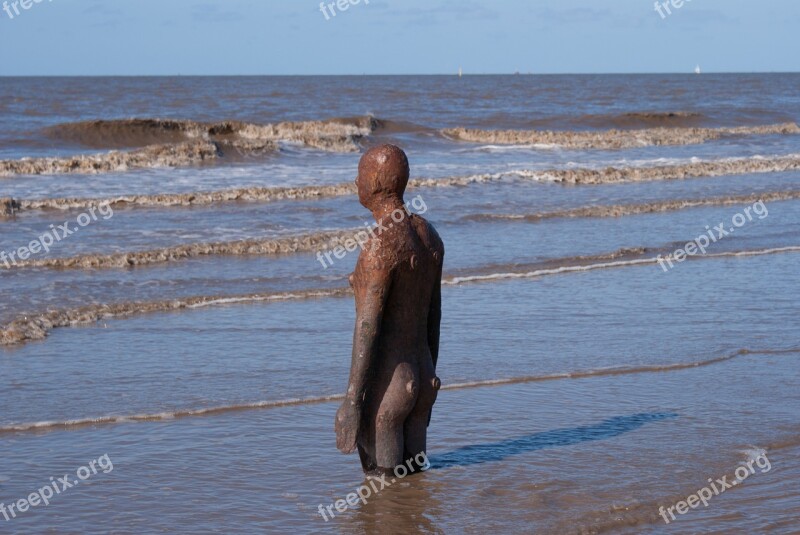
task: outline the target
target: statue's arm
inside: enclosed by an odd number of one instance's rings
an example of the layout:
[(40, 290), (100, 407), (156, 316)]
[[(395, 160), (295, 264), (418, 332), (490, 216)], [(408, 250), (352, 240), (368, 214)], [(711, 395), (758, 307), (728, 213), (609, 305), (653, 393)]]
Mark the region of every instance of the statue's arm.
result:
[[(435, 246), (437, 250), (433, 255), (439, 262), (428, 314), (428, 325), (427, 327), (428, 343), (432, 359), (433, 367), (435, 373), (437, 367), (440, 345), (440, 331), (442, 312), (441, 307), (442, 303), (441, 296), (441, 283), (444, 255), (444, 246), (435, 230), (430, 227), (435, 238), (436, 242)], [(437, 376), (434, 387), (438, 390), (441, 384)], [(430, 425), (432, 414), (432, 408), (428, 416), (428, 426)]]
[(433, 291), (428, 316), (428, 327), (427, 331), (428, 339), (428, 343), (435, 371), (438, 359), (440, 338), (440, 326), (442, 314), (441, 309), (441, 266), (436, 281)]
[(381, 326), (388, 296), (391, 286), (391, 279), (388, 273), (377, 270), (365, 273), (366, 277), (366, 284), (361, 288), (356, 289), (357, 312), (354, 332), (350, 379), (346, 398), (351, 401), (360, 403), (364, 399), (370, 372), (376, 359)]
[(381, 325), (391, 285), (391, 274), (383, 269), (366, 266), (357, 270), (354, 288), (356, 300), (356, 322), (354, 332), (350, 375), (346, 395), (336, 419), (337, 446), (343, 453), (350, 453), (355, 450), (365, 397), (371, 372), (374, 370), (377, 357)]

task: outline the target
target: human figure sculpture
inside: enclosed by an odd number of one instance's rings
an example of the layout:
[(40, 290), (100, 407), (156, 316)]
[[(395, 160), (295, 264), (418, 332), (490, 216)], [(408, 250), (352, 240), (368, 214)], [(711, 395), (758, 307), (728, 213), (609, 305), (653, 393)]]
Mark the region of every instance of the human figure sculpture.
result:
[(350, 282), (355, 294), (356, 315), (350, 376), (345, 399), (337, 412), (335, 426), (338, 450), (348, 454), (358, 449), (365, 474), (389, 474), (398, 466), (426, 455), (427, 428), (441, 382), (435, 373), (439, 349), (441, 310), (441, 279), (444, 251), (443, 243), (432, 225), (420, 216), (409, 213), (404, 204), (403, 196), (409, 177), (409, 163), (404, 152), (394, 145), (382, 145), (368, 151), (360, 160), (356, 182), (360, 203), (373, 213), (377, 231), (364, 245)]

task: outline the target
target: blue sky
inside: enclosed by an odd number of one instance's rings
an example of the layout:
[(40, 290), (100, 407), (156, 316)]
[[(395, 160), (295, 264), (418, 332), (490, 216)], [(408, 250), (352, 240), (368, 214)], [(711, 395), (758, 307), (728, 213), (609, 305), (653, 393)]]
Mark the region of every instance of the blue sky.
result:
[(795, 0), (689, 0), (662, 19), (651, 0), (368, 0), (326, 19), (317, 0), (16, 0), (35, 4), (16, 15), (0, 11), (0, 75), (344, 74), (454, 73), (461, 65), (466, 73), (505, 73), (690, 72), (698, 62), (706, 72), (800, 71), (800, 3)]

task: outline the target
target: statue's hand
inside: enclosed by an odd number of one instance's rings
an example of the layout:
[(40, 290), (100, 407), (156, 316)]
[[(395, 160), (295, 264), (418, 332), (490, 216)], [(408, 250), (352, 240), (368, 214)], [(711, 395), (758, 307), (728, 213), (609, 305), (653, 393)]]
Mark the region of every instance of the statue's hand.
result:
[(337, 442), (337, 447), (342, 453), (349, 454), (355, 452), (360, 421), (360, 415), (357, 407), (347, 398), (337, 412), (335, 423), (335, 427)]

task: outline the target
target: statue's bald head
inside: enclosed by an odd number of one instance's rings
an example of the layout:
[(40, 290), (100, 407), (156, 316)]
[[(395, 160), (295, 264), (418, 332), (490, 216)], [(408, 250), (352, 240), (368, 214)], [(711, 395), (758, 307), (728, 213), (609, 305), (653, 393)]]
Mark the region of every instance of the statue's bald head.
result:
[(396, 146), (386, 144), (371, 149), (364, 154), (360, 161), (356, 183), (358, 187), (359, 200), (366, 208), (372, 209), (382, 202), (399, 200), (402, 204), (403, 197), (410, 173), (408, 160), (403, 150)]

